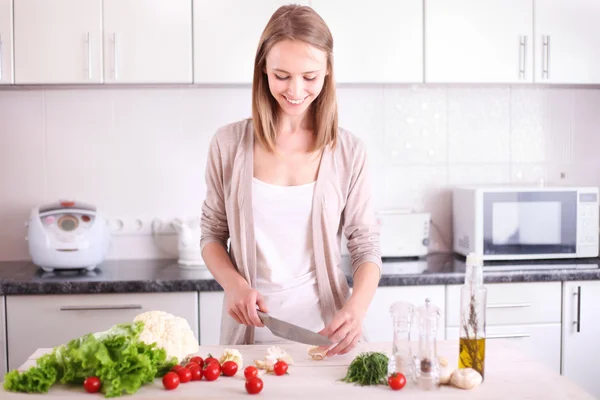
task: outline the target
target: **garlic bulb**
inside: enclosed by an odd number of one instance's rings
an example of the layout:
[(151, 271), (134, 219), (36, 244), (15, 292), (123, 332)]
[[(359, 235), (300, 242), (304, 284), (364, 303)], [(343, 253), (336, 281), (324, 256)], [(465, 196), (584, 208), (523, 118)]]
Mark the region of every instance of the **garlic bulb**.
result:
[(480, 373), (475, 370), (471, 368), (457, 369), (452, 375), (450, 379), (452, 385), (462, 389), (471, 389), (477, 386), (481, 383), (483, 379)]

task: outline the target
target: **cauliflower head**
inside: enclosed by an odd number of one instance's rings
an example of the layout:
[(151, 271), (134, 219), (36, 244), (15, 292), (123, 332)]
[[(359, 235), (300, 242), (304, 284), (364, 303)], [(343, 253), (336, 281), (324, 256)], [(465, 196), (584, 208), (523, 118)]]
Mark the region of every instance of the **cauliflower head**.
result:
[(156, 343), (158, 347), (165, 349), (168, 358), (175, 357), (180, 363), (187, 355), (198, 352), (199, 344), (187, 320), (173, 315), (163, 311), (149, 311), (140, 314), (135, 317), (133, 322), (140, 321), (144, 323), (144, 329), (140, 335), (140, 340), (148, 344)]
[(243, 358), (240, 352), (236, 349), (225, 349), (224, 353), (222, 355), (219, 360), (219, 363), (222, 365), (224, 362), (229, 361), (234, 361), (237, 365), (238, 366), (238, 370), (242, 370), (243, 366)]

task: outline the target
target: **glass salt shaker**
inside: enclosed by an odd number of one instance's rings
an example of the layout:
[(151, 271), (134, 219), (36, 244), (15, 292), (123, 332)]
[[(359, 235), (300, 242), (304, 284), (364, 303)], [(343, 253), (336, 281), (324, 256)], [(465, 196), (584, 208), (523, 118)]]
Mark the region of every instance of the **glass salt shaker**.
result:
[(411, 346), (411, 342), (410, 333), (413, 320), (414, 307), (411, 303), (399, 301), (392, 304), (389, 311), (392, 319), (394, 332), (393, 337), (392, 357), (390, 357), (388, 365), (388, 375), (395, 373), (402, 373), (408, 381), (412, 379), (414, 374), (414, 358)]
[(437, 340), (436, 336), (441, 313), (439, 308), (430, 303), (430, 299), (426, 299), (424, 305), (419, 307), (416, 311), (416, 315), (419, 323), (419, 355), (415, 366), (416, 370), (417, 380), (418, 387), (425, 390), (433, 390), (439, 388), (440, 374), (440, 368), (437, 356)]

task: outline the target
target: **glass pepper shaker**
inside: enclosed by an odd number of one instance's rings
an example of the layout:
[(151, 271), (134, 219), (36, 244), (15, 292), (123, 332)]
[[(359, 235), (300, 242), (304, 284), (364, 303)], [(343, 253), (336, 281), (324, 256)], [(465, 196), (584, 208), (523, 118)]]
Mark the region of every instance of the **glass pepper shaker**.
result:
[(409, 382), (414, 376), (414, 356), (412, 351), (410, 333), (413, 320), (414, 307), (411, 303), (399, 301), (392, 304), (389, 311), (391, 316), (394, 330), (393, 335), (393, 340), (392, 357), (390, 357), (388, 365), (388, 375), (395, 373), (402, 373)]
[(424, 305), (419, 307), (416, 311), (417, 318), (419, 323), (419, 354), (416, 365), (418, 387), (425, 390), (433, 390), (439, 388), (440, 374), (440, 369), (437, 357), (437, 331), (441, 314), (440, 309), (431, 303), (430, 299), (426, 299)]

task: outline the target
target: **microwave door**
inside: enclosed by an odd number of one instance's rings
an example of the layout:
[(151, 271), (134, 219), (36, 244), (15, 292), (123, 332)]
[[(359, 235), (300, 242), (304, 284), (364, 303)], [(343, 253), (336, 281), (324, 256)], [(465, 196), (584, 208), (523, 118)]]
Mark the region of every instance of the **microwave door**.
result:
[(576, 254), (577, 230), (577, 191), (540, 191), (536, 192), (488, 192), (483, 195), (483, 212), (484, 254), (491, 255), (544, 255), (559, 254), (563, 255)]

